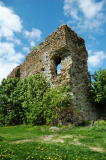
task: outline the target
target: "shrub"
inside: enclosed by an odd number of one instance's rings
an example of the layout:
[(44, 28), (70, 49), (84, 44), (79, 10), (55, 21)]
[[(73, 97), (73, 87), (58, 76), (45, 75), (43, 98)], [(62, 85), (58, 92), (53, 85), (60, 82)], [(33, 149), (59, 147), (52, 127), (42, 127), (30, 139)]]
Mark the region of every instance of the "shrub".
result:
[[(16, 79), (18, 78), (5, 79), (0, 86), (0, 124), (3, 125), (13, 125), (25, 123), (28, 124), (36, 125), (45, 124), (57, 123), (62, 120), (61, 114), (65, 110), (71, 106), (72, 95), (70, 90), (69, 88), (65, 86), (61, 86), (56, 88), (50, 88), (49, 84), (44, 77), (40, 74), (36, 74), (36, 75), (31, 76), (22, 80)], [(73, 110), (72, 106), (69, 110)]]
[(93, 77), (92, 75), (91, 89), (90, 87), (92, 98), (93, 96), (93, 100), (97, 108), (103, 112), (104, 113), (106, 113), (106, 69), (102, 69), (104, 70), (100, 70), (94, 73)]
[(19, 115), (21, 108), (21, 107), (17, 100), (17, 94), (15, 97), (14, 94), (17, 87), (17, 85), (19, 81), (19, 79), (17, 78), (12, 78), (10, 79), (4, 79), (1, 84), (0, 87), (0, 124), (11, 125), (20, 123), (20, 113)]
[(61, 117), (62, 112), (65, 108), (67, 111), (67, 107), (68, 109), (71, 105), (72, 96), (71, 92), (69, 88), (65, 86), (59, 86), (61, 87), (54, 88), (50, 88), (44, 93), (43, 100), (42, 99), (43, 104), (44, 116), (47, 124), (51, 123), (55, 123), (53, 122), (57, 123), (62, 120)]
[[(45, 79), (41, 74), (37, 74), (35, 75), (25, 79), (24, 81), (23, 79), (23, 84), (25, 85), (25, 89), (26, 89), (23, 95), (24, 95), (22, 106), (24, 110), (25, 116), (25, 123), (29, 123), (33, 125), (36, 124), (45, 124), (45, 120), (43, 114), (43, 105), (42, 103), (43, 95), (46, 91), (48, 89), (49, 85)], [(22, 89), (23, 91), (23, 86)]]
[(25, 123), (26, 123), (34, 125), (48, 124), (58, 121), (60, 113), (61, 113), (63, 109), (69, 106), (70, 106), (71, 101), (72, 97), (70, 94), (71, 93), (68, 87), (63, 86), (55, 88), (50, 88), (48, 83), (46, 81), (42, 75), (34, 75), (36, 76), (32, 76), (25, 80), (24, 85), (26, 82), (27, 86), (27, 90), (25, 94), (24, 92), (26, 98), (24, 98), (24, 100), (22, 104), (25, 113), (26, 119)]
[(101, 105), (104, 104), (105, 106), (106, 102), (106, 69), (102, 70), (100, 70), (96, 72), (95, 73), (92, 77), (93, 79), (91, 85), (91, 91), (93, 95), (94, 100), (96, 103), (100, 103)]

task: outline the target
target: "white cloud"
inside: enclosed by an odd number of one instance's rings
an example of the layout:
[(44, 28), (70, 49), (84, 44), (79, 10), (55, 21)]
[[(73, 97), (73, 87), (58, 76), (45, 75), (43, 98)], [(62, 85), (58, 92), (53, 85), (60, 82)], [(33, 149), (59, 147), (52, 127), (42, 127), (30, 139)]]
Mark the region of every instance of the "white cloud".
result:
[(12, 69), (18, 65), (22, 60), (24, 56), (19, 52), (17, 52), (15, 48), (15, 44), (19, 45), (20, 43), (21, 45), (21, 39), (20, 41), (17, 37), (16, 39), (15, 33), (21, 33), (23, 28), (21, 18), (17, 15), (16, 14), (12, 9), (8, 8), (2, 3), (0, 2), (0, 34), (0, 81), (8, 75)]
[(25, 52), (29, 53), (30, 49), (29, 47), (24, 47), (21, 49)]
[(31, 47), (34, 47), (35, 46), (35, 42), (33, 41), (31, 41), (30, 44)]
[(21, 45), (21, 40), (19, 39), (14, 39), (14, 43), (18, 45)]
[(32, 47), (35, 46), (35, 42), (40, 40), (41, 38), (42, 33), (41, 30), (37, 29), (38, 28), (33, 28), (32, 31), (25, 30), (24, 32), (23, 32), (25, 36), (28, 40), (30, 43), (31, 48)]
[(0, 3), (0, 14), (1, 12), (0, 17), (0, 37), (4, 37), (8, 39), (10, 38), (10, 39), (14, 37), (14, 33), (17, 32), (21, 32), (22, 28), (22, 23), (20, 17), (17, 15), (15, 13), (12, 9), (5, 7), (3, 3)]
[(76, 0), (64, 0), (64, 11), (65, 15), (66, 15), (70, 16), (76, 20), (79, 20), (78, 12), (78, 8), (77, 5)]
[(0, 44), (0, 81), (10, 73), (10, 71), (20, 63), (24, 57), (20, 52), (16, 52), (15, 47), (13, 43), (3, 42), (1, 43)]
[(88, 29), (92, 30), (98, 28), (104, 23), (105, 19), (104, 17), (105, 17), (106, 8), (105, 4), (105, 0), (104, 0), (97, 2), (95, 1), (97, 0), (64, 0), (64, 11), (65, 15), (69, 16), (71, 18), (70, 23), (75, 25), (77, 28), (88, 30)]
[[(22, 19), (13, 11), (13, 9), (6, 7), (3, 2), (0, 1), (0, 81), (10, 73), (14, 67), (15, 67), (22, 62), (22, 61), (24, 57), (24, 53), (23, 55), (20, 51), (16, 51), (19, 50), (15, 48), (17, 48), (17, 45), (21, 45), (23, 53), (24, 51), (29, 52), (29, 48), (31, 47), (26, 47), (23, 45), (25, 42), (25, 40), (23, 44), (22, 40), (26, 38), (29, 44), (29, 46), (34, 46), (36, 42), (40, 40), (42, 32), (39, 29), (35, 28), (34, 28), (30, 31), (26, 30), (23, 25), (22, 23)], [(19, 39), (17, 35), (17, 33), (20, 34), (22, 39)]]
[(102, 64), (103, 60), (105, 60), (106, 58), (106, 53), (102, 51), (96, 51), (94, 52), (90, 50), (89, 52), (88, 63), (89, 67), (100, 67)]
[(6, 61), (13, 62), (15, 61), (16, 63), (20, 63), (23, 57), (24, 57), (21, 53), (17, 52), (16, 52), (14, 44), (9, 42), (1, 42), (0, 45), (0, 57)]
[(1, 83), (2, 79), (7, 77), (7, 76), (13, 69), (14, 68), (17, 66), (17, 63), (13, 62), (14, 63), (8, 63), (10, 62), (6, 63), (8, 62), (0, 58), (0, 81)]
[(93, 0), (84, 0), (86, 1), (79, 0), (79, 7), (83, 13), (85, 17), (90, 19), (95, 17), (100, 13), (101, 13), (103, 6), (103, 1), (98, 2), (98, 3)]
[(8, 39), (8, 37), (6, 41), (8, 42), (11, 42), (17, 45), (22, 45), (22, 43), (21, 39), (19, 39), (15, 36)]
[(33, 28), (32, 31), (29, 31), (25, 30), (24, 33), (27, 38), (32, 39), (40, 40), (41, 38), (42, 33), (41, 30), (37, 29), (38, 28)]

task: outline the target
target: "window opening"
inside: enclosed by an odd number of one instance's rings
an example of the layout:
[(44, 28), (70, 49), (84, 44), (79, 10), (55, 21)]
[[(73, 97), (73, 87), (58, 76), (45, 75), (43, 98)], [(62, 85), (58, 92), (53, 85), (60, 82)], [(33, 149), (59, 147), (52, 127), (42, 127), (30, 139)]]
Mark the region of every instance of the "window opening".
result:
[(57, 75), (61, 73), (62, 67), (61, 62), (61, 58), (60, 57), (56, 59), (56, 73)]

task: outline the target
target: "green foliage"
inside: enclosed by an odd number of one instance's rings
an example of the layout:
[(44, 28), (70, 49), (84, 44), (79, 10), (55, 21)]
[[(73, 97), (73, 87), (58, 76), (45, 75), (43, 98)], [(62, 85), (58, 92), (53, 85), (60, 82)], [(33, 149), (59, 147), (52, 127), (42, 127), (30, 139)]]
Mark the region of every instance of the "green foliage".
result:
[(3, 80), (1, 85), (0, 86), (0, 124), (3, 125), (3, 124), (10, 125), (16, 124), (20, 123), (21, 119), (20, 114), (21, 107), (18, 101), (17, 100), (17, 95), (14, 95), (15, 91), (16, 87), (17, 89), (17, 85), (19, 81), (19, 79), (17, 78), (12, 78), (10, 79), (5, 79)]
[(27, 91), (26, 91), (24, 100), (22, 104), (23, 107), (25, 112), (26, 119), (26, 123), (29, 124), (35, 125), (36, 124), (49, 124), (58, 119), (62, 109), (70, 105), (70, 104), (72, 97), (68, 88), (64, 86), (55, 88), (50, 88), (48, 83), (45, 80), (42, 75), (34, 75), (36, 76), (32, 76), (25, 80), (24, 84), (27, 84)]
[[(23, 84), (24, 84), (22, 88), (23, 91), (23, 87), (25, 88), (24, 91), (23, 95), (24, 95), (22, 106), (25, 112), (24, 111), (25, 115), (26, 119), (25, 118), (25, 123), (32, 124), (32, 125), (37, 124), (45, 124), (45, 121), (43, 113), (43, 104), (42, 102), (43, 96), (49, 86), (49, 85), (46, 81), (44, 77), (40, 74), (37, 74), (35, 75), (25, 79), (24, 81), (23, 79)], [(26, 92), (25, 90), (26, 88)]]
[(43, 102), (44, 116), (46, 120), (46, 124), (47, 124), (51, 123), (55, 121), (55, 122), (61, 120), (60, 117), (61, 114), (64, 109), (71, 106), (71, 102), (72, 98), (71, 92), (69, 88), (65, 86), (61, 86), (59, 87), (50, 89), (52, 88), (50, 88), (46, 91), (48, 92), (44, 92), (46, 93), (44, 94), (42, 102)]
[(92, 77), (93, 79), (91, 85), (91, 92), (94, 102), (98, 105), (102, 107), (106, 106), (106, 69), (102, 70), (100, 70), (96, 72), (95, 73)]
[(58, 123), (60, 113), (61, 113), (63, 109), (70, 106), (72, 97), (71, 92), (66, 86), (63, 86), (55, 88), (51, 88), (45, 78), (40, 74), (36, 74), (36, 75), (31, 76), (22, 80), (16, 79), (18, 78), (5, 79), (0, 86), (0, 124), (3, 125), (12, 125), (25, 123), (34, 125), (39, 124), (49, 124), (53, 122), (53, 121), (57, 121)]

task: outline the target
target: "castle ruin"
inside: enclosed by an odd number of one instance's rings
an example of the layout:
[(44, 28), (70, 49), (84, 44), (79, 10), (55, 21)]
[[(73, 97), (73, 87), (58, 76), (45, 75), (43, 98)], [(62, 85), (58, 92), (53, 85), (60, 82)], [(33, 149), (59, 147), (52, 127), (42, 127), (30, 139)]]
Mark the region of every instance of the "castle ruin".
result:
[(90, 100), (89, 96), (88, 85), (90, 78), (88, 72), (87, 64), (88, 54), (86, 50), (84, 40), (80, 37), (66, 25), (62, 25), (62, 26), (57, 29), (57, 30), (47, 37), (45, 41), (40, 44), (39, 46), (35, 47), (33, 51), (27, 55), (26, 59), (25, 59), (24, 63), (19, 66), (18, 66), (10, 73), (9, 78), (14, 77), (24, 78), (34, 74), (39, 73), (39, 72), (44, 74), (51, 85), (53, 87), (57, 86), (61, 84), (66, 84), (70, 86), (73, 94), (73, 106), (79, 109), (80, 113), (84, 120), (88, 120), (95, 119), (96, 115), (95, 109)]

